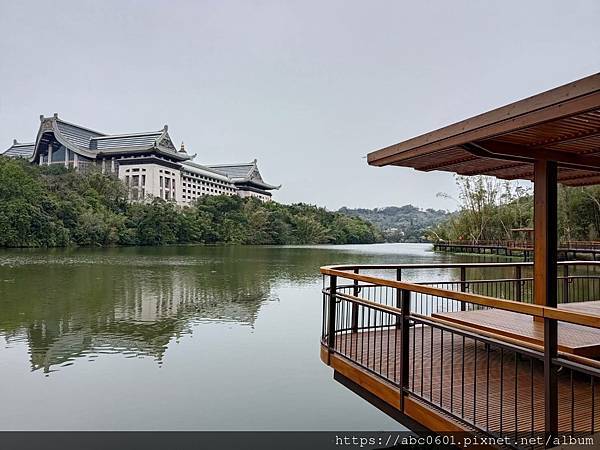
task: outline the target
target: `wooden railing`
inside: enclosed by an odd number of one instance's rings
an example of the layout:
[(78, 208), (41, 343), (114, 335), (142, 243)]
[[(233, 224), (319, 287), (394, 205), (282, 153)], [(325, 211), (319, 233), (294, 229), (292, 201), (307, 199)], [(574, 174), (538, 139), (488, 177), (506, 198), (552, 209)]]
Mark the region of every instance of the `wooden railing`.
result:
[[(511, 240), (439, 240), (433, 244), (437, 244), (453, 246), (465, 246), (498, 247), (513, 249), (533, 249), (533, 241), (529, 240), (524, 240), (515, 239)], [(567, 240), (569, 241), (561, 241), (558, 246), (560, 249), (581, 250), (596, 250), (600, 251), (600, 241)]]
[[(403, 408), (405, 397), (415, 398), (478, 431), (498, 436), (546, 433), (551, 437), (561, 433), (594, 434), (600, 425), (600, 364), (593, 356), (565, 351), (560, 346), (561, 337), (578, 332), (588, 335), (600, 328), (600, 316), (575, 309), (554, 308), (531, 303), (531, 263), (486, 263), (481, 264), (389, 265), (349, 265), (324, 267), (322, 344), (329, 354), (345, 358), (369, 373), (397, 387)], [(556, 280), (560, 304), (600, 300), (600, 263), (579, 261), (559, 263), (561, 276)], [(536, 339), (521, 339), (510, 333), (503, 334), (487, 326), (466, 325), (453, 321), (453, 313), (498, 311), (516, 315), (511, 317), (541, 322), (547, 331), (561, 322), (554, 344), (550, 332)]]

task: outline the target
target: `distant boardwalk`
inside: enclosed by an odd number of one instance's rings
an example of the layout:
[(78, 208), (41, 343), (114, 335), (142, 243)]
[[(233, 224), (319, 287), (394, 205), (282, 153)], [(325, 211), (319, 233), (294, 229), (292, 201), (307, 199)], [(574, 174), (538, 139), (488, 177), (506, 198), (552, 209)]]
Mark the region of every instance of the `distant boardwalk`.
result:
[[(532, 259), (533, 255), (533, 242), (508, 240), (504, 241), (499, 240), (491, 241), (482, 240), (476, 241), (438, 241), (433, 243), (434, 251), (440, 251), (460, 253), (491, 254), (519, 257), (523, 257), (527, 261)], [(600, 255), (600, 241), (568, 241), (559, 243), (558, 256), (561, 260), (588, 258), (596, 260), (596, 255)]]

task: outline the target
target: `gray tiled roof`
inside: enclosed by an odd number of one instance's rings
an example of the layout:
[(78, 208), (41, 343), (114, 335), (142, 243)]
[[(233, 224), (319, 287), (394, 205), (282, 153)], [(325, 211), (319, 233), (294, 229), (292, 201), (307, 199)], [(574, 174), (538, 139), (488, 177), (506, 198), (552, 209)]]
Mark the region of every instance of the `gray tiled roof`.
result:
[(223, 165), (219, 165), (207, 166), (211, 169), (223, 173), (231, 178), (244, 178), (242, 179), (250, 178), (255, 167), (255, 163), (249, 163), (247, 164), (239, 164)]
[(88, 157), (93, 158), (99, 154), (117, 154), (131, 152), (138, 153), (148, 150), (152, 150), (172, 157), (177, 160), (186, 160), (190, 158), (185, 152), (178, 152), (168, 134), (168, 128), (165, 124), (163, 130), (140, 133), (133, 133), (114, 135), (109, 135), (62, 120), (56, 113), (51, 117), (40, 116), (42, 123), (40, 133), (53, 133), (60, 143)]
[(15, 141), (12, 146), (2, 153), (3, 156), (12, 157), (19, 157), (28, 158), (32, 156), (35, 147), (35, 143), (18, 143)]
[(281, 187), (272, 185), (265, 183), (257, 167), (257, 160), (255, 160), (250, 163), (236, 164), (214, 165), (208, 166), (209, 169), (222, 173), (232, 179), (238, 185), (249, 183), (259, 187), (259, 188), (268, 190), (273, 189), (278, 189)]
[(71, 142), (81, 147), (89, 148), (90, 139), (95, 137), (104, 136), (104, 134), (99, 132), (95, 131), (73, 124), (64, 121), (60, 120), (56, 120), (56, 125), (63, 136)]
[(90, 148), (101, 150), (118, 148), (141, 147), (151, 147), (157, 139), (162, 135), (163, 131), (131, 134), (113, 135), (104, 136), (90, 139)]

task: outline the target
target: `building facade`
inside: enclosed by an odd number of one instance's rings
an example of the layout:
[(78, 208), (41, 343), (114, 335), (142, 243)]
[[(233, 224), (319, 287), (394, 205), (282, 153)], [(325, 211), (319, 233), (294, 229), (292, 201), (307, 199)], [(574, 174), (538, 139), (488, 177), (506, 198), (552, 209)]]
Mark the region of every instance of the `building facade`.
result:
[(33, 164), (44, 165), (61, 165), (81, 171), (96, 170), (117, 176), (127, 185), (131, 201), (148, 201), (156, 197), (182, 205), (188, 205), (203, 195), (237, 195), (241, 197), (254, 197), (264, 201), (270, 201), (272, 197), (271, 191), (281, 188), (264, 182), (258, 168), (256, 158), (252, 163), (205, 166), (192, 161), (195, 155), (188, 155), (182, 142), (179, 151), (173, 144), (166, 125), (160, 130), (152, 132), (109, 135), (62, 120), (55, 114), (51, 117), (40, 116), (40, 126), (34, 143), (20, 143), (15, 140), (12, 146), (4, 152), (3, 156), (26, 158)]

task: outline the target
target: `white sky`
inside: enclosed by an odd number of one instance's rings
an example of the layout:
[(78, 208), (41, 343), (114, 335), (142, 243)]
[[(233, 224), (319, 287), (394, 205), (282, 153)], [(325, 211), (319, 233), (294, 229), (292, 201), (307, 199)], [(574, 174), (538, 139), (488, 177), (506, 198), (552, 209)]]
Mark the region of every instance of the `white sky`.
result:
[(200, 163), (248, 162), (257, 157), (265, 181), (284, 186), (274, 197), (281, 202), (309, 202), (335, 209), (341, 206), (362, 207), (413, 204), (420, 207), (455, 208), (455, 203), (435, 196), (440, 191), (456, 194), (452, 175), (438, 172), (424, 174), (410, 169), (369, 167), (364, 157), (368, 152), (599, 71), (600, 67), (600, 2), (596, 1), (436, 1), (171, 1), (79, 1), (0, 2), (0, 152), (9, 147), (13, 138), (32, 142), (39, 126), (39, 115), (57, 112), (64, 119), (108, 133), (159, 130), (166, 123), (177, 146), (182, 140)]

